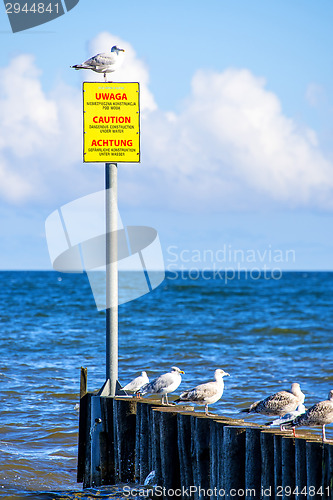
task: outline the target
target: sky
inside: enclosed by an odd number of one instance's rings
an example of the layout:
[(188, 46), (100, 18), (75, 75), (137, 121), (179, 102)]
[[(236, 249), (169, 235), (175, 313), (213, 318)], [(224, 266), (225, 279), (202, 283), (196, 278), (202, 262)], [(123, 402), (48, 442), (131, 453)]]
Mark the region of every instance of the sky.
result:
[(82, 163), (82, 82), (103, 79), (93, 72), (75, 71), (69, 67), (117, 44), (126, 50), (123, 67), (113, 77), (113, 81), (139, 81), (141, 92), (141, 164), (118, 164), (119, 210), (124, 224), (151, 226), (158, 231), (166, 269), (236, 269), (333, 270), (333, 141), (333, 33), (332, 29), (333, 7), (331, 0), (291, 0), (268, 1), (260, 0), (150, 1), (80, 0), (76, 7), (59, 18), (40, 26), (13, 34), (4, 7), (0, 4), (0, 269), (52, 269), (45, 234), (45, 220), (51, 213), (70, 202), (104, 188), (104, 164)]

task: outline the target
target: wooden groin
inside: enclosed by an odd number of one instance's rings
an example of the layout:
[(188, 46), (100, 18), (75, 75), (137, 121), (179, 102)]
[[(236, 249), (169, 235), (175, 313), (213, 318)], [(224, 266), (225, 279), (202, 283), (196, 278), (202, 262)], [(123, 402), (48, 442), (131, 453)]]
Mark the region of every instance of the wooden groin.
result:
[(154, 484), (164, 489), (155, 489), (157, 498), (170, 498), (174, 496), (196, 499), (243, 498), (265, 498), (294, 500), (301, 499), (333, 499), (333, 446), (329, 443), (322, 443), (319, 436), (297, 428), (299, 437), (295, 438), (289, 433), (221, 416), (206, 416), (203, 412), (180, 406), (161, 406), (156, 399), (139, 400), (127, 397), (102, 397), (92, 393), (86, 393), (81, 396), (80, 409), (78, 470), (77, 480), (86, 488), (122, 483), (129, 484), (134, 488), (143, 485), (149, 473), (155, 471)]

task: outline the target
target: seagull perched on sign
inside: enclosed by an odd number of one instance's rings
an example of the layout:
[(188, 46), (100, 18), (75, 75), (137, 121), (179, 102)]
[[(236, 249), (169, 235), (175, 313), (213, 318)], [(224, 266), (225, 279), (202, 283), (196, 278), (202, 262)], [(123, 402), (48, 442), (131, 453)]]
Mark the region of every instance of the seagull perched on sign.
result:
[(104, 77), (106, 81), (106, 74), (112, 72), (113, 72), (119, 68), (123, 61), (123, 57), (125, 50), (120, 48), (116, 46), (113, 46), (110, 53), (100, 53), (92, 57), (86, 61), (84, 63), (72, 66), (71, 67), (77, 70), (82, 69), (89, 69), (98, 73), (104, 73)]

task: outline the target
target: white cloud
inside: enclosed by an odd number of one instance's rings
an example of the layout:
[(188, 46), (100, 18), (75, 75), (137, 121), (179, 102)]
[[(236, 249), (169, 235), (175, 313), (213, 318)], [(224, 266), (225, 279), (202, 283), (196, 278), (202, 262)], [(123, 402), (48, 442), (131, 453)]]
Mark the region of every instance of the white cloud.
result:
[(193, 76), (191, 93), (179, 115), (156, 113), (145, 123), (145, 146), (144, 157), (148, 156), (148, 163), (159, 171), (158, 182), (164, 186), (165, 201), (171, 204), (193, 207), (198, 205), (219, 208), (243, 209), (263, 205), (269, 202), (287, 207), (319, 207), (325, 209), (332, 209), (333, 168), (320, 151), (314, 130), (299, 128), (294, 121), (284, 116), (277, 96), (265, 89), (265, 80), (256, 77), (248, 70), (229, 69), (221, 73), (199, 71)]
[(73, 163), (75, 152), (75, 161), (79, 157), (81, 138), (80, 130), (81, 112), (81, 99), (80, 92), (64, 87), (58, 87), (51, 95), (47, 95), (42, 88), (40, 80), (40, 73), (31, 55), (20, 55), (12, 60), (8, 67), (0, 69), (0, 105), (1, 109), (0, 122), (0, 196), (10, 202), (17, 203), (45, 201), (57, 188), (61, 189), (59, 179), (63, 176), (63, 183), (68, 182), (68, 171)]
[[(191, 91), (180, 112), (163, 112), (158, 109), (149, 87), (149, 70), (138, 57), (129, 43), (107, 33), (100, 33), (90, 44), (90, 55), (109, 50), (115, 43), (127, 50), (123, 68), (117, 74), (117, 81), (140, 81), (142, 109), (142, 165), (122, 165), (121, 172), (120, 197), (125, 204), (192, 210), (199, 209), (231, 209), (246, 210), (272, 203), (284, 207), (315, 207), (332, 210), (333, 169), (322, 153), (314, 130), (298, 127), (295, 121), (284, 115), (278, 97), (266, 89), (264, 79), (256, 77), (248, 70), (228, 69), (220, 73), (198, 69), (192, 80)], [(42, 88), (39, 71), (31, 55), (21, 55), (0, 71), (0, 197), (12, 203), (29, 203), (56, 204), (101, 189), (103, 174), (100, 168), (82, 165), (82, 104), (81, 89), (59, 85), (48, 94)], [(88, 72), (82, 72), (84, 78), (95, 80), (103, 76)]]

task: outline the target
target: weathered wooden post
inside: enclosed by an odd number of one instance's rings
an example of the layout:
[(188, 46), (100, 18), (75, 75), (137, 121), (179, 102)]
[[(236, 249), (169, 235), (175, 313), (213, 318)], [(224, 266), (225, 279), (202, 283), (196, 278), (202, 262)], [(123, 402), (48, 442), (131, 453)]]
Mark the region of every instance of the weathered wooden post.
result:
[(311, 440), (306, 442), (306, 456), (307, 478), (307, 499), (313, 498), (316, 493), (322, 485), (322, 467), (323, 445), (321, 441), (315, 441)]
[(128, 400), (115, 398), (113, 401), (114, 442), (115, 460), (115, 476), (116, 482), (129, 483), (133, 483), (135, 480), (135, 453), (136, 431), (136, 408), (137, 404), (135, 400), (129, 398)]
[[(324, 495), (327, 495), (327, 499), (333, 499), (333, 447), (330, 443), (325, 443), (323, 449), (323, 473), (322, 484)], [(325, 496), (322, 498), (326, 498)]]
[(152, 414), (152, 427), (151, 425), (152, 432), (152, 443), (151, 441), (152, 449), (152, 468), (155, 472), (155, 483), (161, 485), (162, 483), (161, 456), (160, 445), (160, 413), (157, 409), (153, 409)]
[(306, 457), (306, 440), (302, 438), (297, 438), (295, 441), (295, 487), (298, 493), (296, 496), (296, 500), (298, 499), (305, 498), (305, 497), (301, 495), (301, 491), (306, 488), (307, 482)]
[[(192, 416), (191, 421), (191, 450), (193, 450), (192, 470), (193, 472), (193, 484), (199, 488), (207, 491), (210, 485), (210, 425), (209, 419), (205, 417)], [(199, 498), (197, 491), (193, 498)]]
[(91, 416), (91, 394), (87, 393), (80, 399), (79, 420), (79, 429), (78, 452), (77, 481), (80, 483), (85, 483), (85, 477), (88, 472), (88, 458), (87, 454), (89, 447), (90, 438)]
[[(219, 472), (218, 468), (219, 464), (219, 455), (220, 439), (220, 435), (218, 427), (218, 421), (211, 419), (210, 422), (210, 484), (211, 488), (218, 488), (218, 476)], [(212, 496), (212, 500), (217, 500), (217, 495)], [(222, 443), (223, 441), (223, 433), (222, 435)]]
[(246, 445), (245, 468), (245, 488), (249, 495), (244, 498), (260, 498), (261, 476), (261, 454), (260, 437), (261, 429), (257, 427), (247, 427), (246, 430)]
[(81, 367), (80, 374), (80, 401), (87, 393), (87, 368), (85, 368)]
[(224, 477), (225, 469), (225, 461), (224, 438), (224, 432), (227, 425), (229, 425), (228, 423), (224, 423), (219, 420), (219, 427), (217, 428), (218, 444), (219, 445), (218, 452), (218, 471), (217, 469), (218, 477), (218, 482), (217, 484), (218, 490), (223, 489), (225, 486), (225, 481)]
[(296, 482), (295, 479), (295, 438), (287, 436), (283, 436), (281, 444), (281, 452), (282, 472), (282, 476), (283, 500), (295, 500), (295, 494), (294, 494)]
[(113, 418), (114, 410), (114, 402), (113, 398), (105, 397), (100, 397), (101, 413), (101, 417), (102, 423), (99, 436), (100, 446), (100, 457), (101, 479), (101, 485), (113, 484), (116, 482), (115, 469), (115, 454), (114, 431), (114, 416)]
[(232, 490), (238, 491), (239, 490), (245, 490), (245, 427), (231, 426), (226, 426), (223, 430), (223, 439), (224, 451), (223, 455), (224, 467), (224, 482), (223, 487), (227, 494)]
[(191, 445), (192, 440), (191, 435), (191, 415), (192, 411), (187, 413), (177, 413), (177, 425), (178, 447), (179, 452), (180, 474), (180, 480), (182, 485), (187, 488), (193, 485), (192, 454), (193, 453)]
[(280, 489), (281, 492), (282, 482), (282, 445), (281, 440), (282, 442), (282, 437), (280, 433), (280, 431), (275, 431), (279, 433), (274, 433), (274, 484), (272, 485), (274, 488), (275, 496)]
[(177, 432), (177, 412), (170, 408), (160, 408), (159, 411), (160, 415), (159, 424), (159, 428), (161, 471), (161, 485), (167, 489), (174, 490), (180, 487), (179, 455), (178, 451)]
[(261, 499), (274, 498), (274, 435), (269, 431), (262, 431), (260, 436), (261, 448)]
[(149, 407), (151, 406), (145, 402), (137, 402), (136, 427), (135, 459), (135, 478), (140, 484), (144, 484), (145, 479), (151, 471), (151, 446), (150, 427), (151, 425)]

